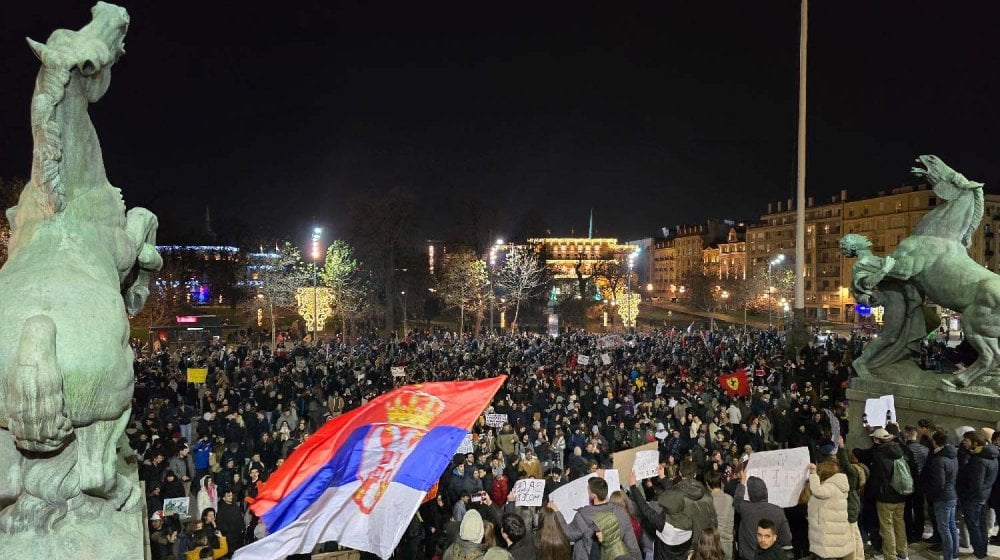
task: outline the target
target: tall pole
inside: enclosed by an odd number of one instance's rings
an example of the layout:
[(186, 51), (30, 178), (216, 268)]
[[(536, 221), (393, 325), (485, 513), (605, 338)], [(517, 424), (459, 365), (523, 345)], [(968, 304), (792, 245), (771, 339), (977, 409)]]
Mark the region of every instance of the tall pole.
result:
[(805, 212), (806, 138), (807, 50), (808, 24), (808, 0), (801, 0), (801, 11), (799, 71), (798, 120), (797, 189), (795, 272), (795, 312), (799, 320), (804, 321), (805, 317), (804, 285), (805, 261)]
[(768, 324), (768, 328), (771, 329), (772, 327), (772, 314), (773, 310), (772, 291), (771, 275), (773, 260), (768, 262), (767, 277), (768, 290), (767, 291), (768, 319), (769, 318)]
[(315, 227), (312, 234), (313, 287), (314, 304), (313, 309), (313, 334), (312, 341), (313, 345), (318, 345), (318, 269), (317, 262), (320, 256), (320, 240), (323, 228)]

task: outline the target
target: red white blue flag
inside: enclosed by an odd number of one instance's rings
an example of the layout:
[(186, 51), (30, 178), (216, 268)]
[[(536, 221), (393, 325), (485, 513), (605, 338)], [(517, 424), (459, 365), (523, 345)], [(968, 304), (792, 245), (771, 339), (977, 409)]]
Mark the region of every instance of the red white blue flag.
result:
[(468, 432), (507, 377), (500, 376), (482, 381), (429, 383), (401, 387), (328, 422), (298, 448), (261, 488), (256, 499), (248, 499), (251, 508), (263, 521), (270, 534), (264, 538), (235, 552), (234, 560), (273, 559), (311, 551), (316, 543), (332, 541), (386, 558), (391, 555), (423, 499), (439, 479)]

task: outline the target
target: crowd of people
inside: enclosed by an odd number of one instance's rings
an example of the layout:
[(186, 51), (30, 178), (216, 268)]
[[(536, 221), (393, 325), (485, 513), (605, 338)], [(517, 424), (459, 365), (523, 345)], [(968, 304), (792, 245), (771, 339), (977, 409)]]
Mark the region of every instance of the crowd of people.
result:
[[(927, 419), (916, 426), (848, 426), (845, 395), (852, 357), (858, 354), (863, 341), (832, 336), (803, 350), (797, 360), (786, 359), (781, 332), (750, 329), (703, 330), (663, 329), (622, 336), (619, 345), (598, 349), (598, 335), (579, 332), (553, 337), (525, 334), (476, 338), (443, 331), (415, 331), (402, 338), (362, 338), (351, 344), (334, 339), (315, 345), (284, 339), (273, 349), (243, 341), (163, 351), (137, 357), (134, 420), (129, 432), (146, 486), (153, 559), (223, 558), (267, 531), (245, 504), (299, 444), (326, 422), (401, 384), (510, 376), (485, 412), (506, 415), (505, 425), (491, 428), (482, 417), (473, 430), (473, 448), (442, 475), (436, 496), (421, 506), (394, 554), (398, 559), (632, 559), (763, 560), (807, 557), (906, 560), (909, 543), (925, 538), (949, 560), (968, 544), (977, 558), (984, 558), (1000, 500), (996, 481), (998, 432), (984, 428), (948, 433)], [(563, 513), (547, 495), (567, 482), (611, 467), (611, 453), (655, 442), (661, 460), (658, 477), (626, 483), (612, 493), (601, 476), (588, 479), (589, 507)], [(750, 455), (759, 451), (806, 447), (813, 462), (798, 506), (784, 509), (768, 502), (767, 484), (744, 469)], [(546, 479), (542, 507), (515, 506), (510, 492), (519, 478)], [(718, 384), (718, 376), (741, 370), (748, 373), (749, 391), (741, 395)], [(843, 441), (851, 429), (864, 430), (873, 445), (848, 450)], [(205, 384), (186, 383), (187, 368), (208, 368)], [(393, 375), (391, 367), (405, 367), (405, 377)]]

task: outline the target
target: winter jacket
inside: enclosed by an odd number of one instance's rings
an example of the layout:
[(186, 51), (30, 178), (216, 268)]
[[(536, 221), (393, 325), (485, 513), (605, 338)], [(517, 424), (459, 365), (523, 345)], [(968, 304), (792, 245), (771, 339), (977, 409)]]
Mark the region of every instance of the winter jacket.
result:
[[(768, 503), (768, 497), (766, 483), (758, 477), (749, 477), (746, 488), (742, 483), (737, 486), (734, 497), (735, 512), (740, 515), (741, 520), (738, 532), (738, 542), (741, 558), (745, 560), (755, 560), (757, 545), (756, 535), (758, 522), (765, 517), (776, 523), (776, 530), (780, 546), (792, 545), (792, 535), (783, 509), (776, 505)], [(749, 495), (749, 502), (744, 499), (745, 495)]]
[(713, 499), (706, 487), (700, 482), (694, 479), (683, 479), (673, 487), (684, 494), (684, 512), (690, 516), (693, 524), (692, 532), (699, 537), (698, 539), (692, 538), (691, 547), (693, 551), (696, 546), (702, 532), (705, 528), (718, 528), (718, 522)]
[(562, 512), (558, 512), (557, 517), (568, 539), (573, 545), (573, 560), (589, 560), (592, 546), (597, 542), (594, 537), (596, 530), (594, 518), (597, 514), (609, 510), (613, 511), (619, 522), (624, 543), (630, 558), (637, 560), (641, 558), (641, 553), (627, 513), (619, 507), (609, 504), (602, 504), (594, 506), (585, 506), (577, 511), (571, 523), (566, 522)]
[(235, 502), (228, 504), (223, 500), (219, 502), (217, 514), (217, 527), (229, 543), (229, 547), (234, 550), (242, 546), (243, 534), (246, 528), (243, 514), (238, 503), (234, 501)]
[(721, 490), (719, 491), (710, 492), (713, 502), (717, 517), (719, 534), (722, 547), (727, 559), (731, 558), (733, 549), (735, 515), (734, 502), (732, 497)]
[(850, 462), (845, 448), (840, 447), (837, 453), (838, 465), (842, 473), (845, 474), (849, 484), (848, 503), (848, 523), (856, 523), (859, 517), (861, 504), (860, 501), (860, 492), (861, 480), (856, 466)]
[(922, 475), (926, 500), (933, 502), (957, 500), (956, 483), (958, 471), (957, 451), (950, 443), (930, 453)]
[(212, 449), (212, 444), (210, 440), (200, 440), (193, 446), (193, 463), (196, 470), (207, 471), (210, 467), (210, 457)]
[(811, 493), (808, 504), (809, 539), (810, 551), (820, 558), (842, 558), (854, 552), (853, 528), (848, 519), (848, 496), (850, 488), (847, 476), (843, 473), (837, 473), (821, 483), (818, 475), (814, 473), (809, 475), (809, 485)]
[(906, 497), (899, 494), (891, 488), (890, 483), (893, 471), (893, 464), (896, 459), (904, 457), (904, 452), (902, 446), (895, 442), (889, 442), (878, 445), (875, 449), (872, 468), (871, 479), (868, 484), (874, 485), (876, 494), (876, 501), (884, 503), (902, 503), (906, 501)]
[(195, 467), (192, 456), (189, 453), (187, 457), (182, 457), (178, 454), (170, 459), (168, 469), (174, 472), (178, 479), (181, 479), (186, 476), (190, 481), (195, 477)]
[(956, 490), (960, 501), (968, 503), (976, 503), (985, 504), (991, 493), (993, 484), (997, 476), (998, 468), (998, 448), (988, 443), (979, 453), (970, 453), (968, 461), (960, 470)]
[(633, 485), (628, 491), (630, 499), (635, 503), (645, 534), (652, 535), (654, 560), (675, 560), (687, 557), (692, 537), (692, 520), (684, 511), (685, 504), (682, 494), (676, 490), (667, 490), (661, 493), (658, 500), (663, 510), (659, 512), (647, 503), (642, 491)]

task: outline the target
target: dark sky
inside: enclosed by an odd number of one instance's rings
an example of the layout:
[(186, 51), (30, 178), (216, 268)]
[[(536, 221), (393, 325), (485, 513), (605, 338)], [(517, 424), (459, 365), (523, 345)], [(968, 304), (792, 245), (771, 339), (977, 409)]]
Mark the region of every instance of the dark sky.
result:
[[(124, 1), (131, 17), (126, 56), (116, 66), (110, 92), (90, 110), (103, 146), (109, 176), (131, 205), (146, 205), (159, 215), (167, 236), (202, 221), (207, 204), (227, 238), (234, 228), (260, 230), (291, 238), (304, 237), (314, 218), (338, 235), (345, 226), (349, 200), (403, 185), (418, 195), (421, 224), (415, 236), (442, 237), (470, 196), (489, 208), (499, 235), (514, 235), (525, 222), (551, 228), (554, 234), (584, 233), (590, 208), (594, 208), (597, 234), (629, 239), (653, 234), (662, 226), (720, 217), (755, 219), (774, 201), (794, 194), (799, 4), (793, 1), (587, 2), (185, 2)], [(996, 38), (998, 9), (992, 1), (813, 1), (809, 36), (808, 194), (824, 200), (845, 187), (855, 197), (911, 182), (908, 173), (914, 155), (933, 152), (990, 189), (1000, 182), (1000, 111), (1000, 49)], [(22, 38), (44, 39), (57, 27), (77, 28), (89, 21), (89, 1), (37, 1), (0, 3), (0, 177), (27, 176), (30, 166), (29, 101), (38, 65)]]

